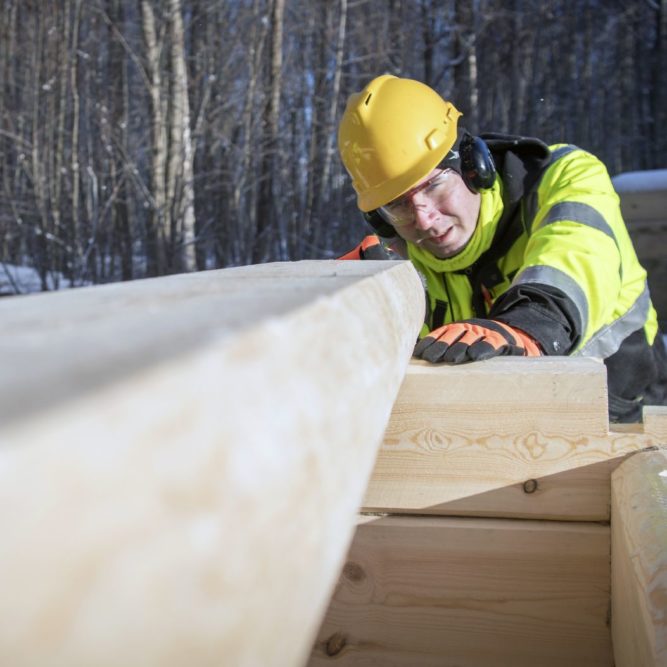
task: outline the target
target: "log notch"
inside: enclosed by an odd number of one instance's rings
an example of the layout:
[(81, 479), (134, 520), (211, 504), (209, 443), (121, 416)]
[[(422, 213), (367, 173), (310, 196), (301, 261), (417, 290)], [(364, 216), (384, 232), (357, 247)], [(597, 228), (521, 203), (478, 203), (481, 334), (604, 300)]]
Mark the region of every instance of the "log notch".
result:
[(431, 366), (412, 360), (395, 404), (364, 502), (364, 511), (450, 515), (592, 521), (610, 521), (610, 476), (613, 469), (629, 454), (655, 443), (660, 421), (657, 407), (648, 410), (647, 433), (637, 428), (610, 433), (607, 415), (606, 371), (603, 364), (590, 358), (558, 358), (518, 359), (503, 358), (465, 366)]
[(655, 667), (667, 665), (667, 451), (662, 449), (637, 454), (629, 458), (618, 467), (612, 477), (612, 637), (616, 667)]
[(6, 300), (0, 304), (4, 332), (0, 357), (0, 525), (3, 533), (0, 554), (0, 664), (65, 666), (300, 665), (305, 660), (348, 547), (365, 486), (423, 316), (423, 288), (409, 262), (299, 262), (216, 271)]

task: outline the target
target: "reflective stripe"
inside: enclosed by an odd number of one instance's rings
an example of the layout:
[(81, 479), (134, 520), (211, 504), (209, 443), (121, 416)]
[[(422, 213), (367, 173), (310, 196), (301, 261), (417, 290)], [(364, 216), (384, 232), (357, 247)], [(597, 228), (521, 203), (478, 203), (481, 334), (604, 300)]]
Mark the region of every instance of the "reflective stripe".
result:
[(550, 208), (546, 216), (539, 224), (538, 229), (550, 224), (561, 221), (572, 221), (580, 223), (602, 232), (612, 238), (618, 247), (614, 233), (602, 214), (596, 209), (588, 204), (577, 202), (564, 201), (557, 203)]
[(650, 296), (646, 283), (644, 289), (635, 302), (626, 313), (611, 323), (598, 330), (586, 344), (574, 354), (581, 356), (592, 356), (604, 358), (608, 358), (618, 350), (623, 341), (632, 333), (643, 327), (646, 323), (650, 307)]
[(538, 198), (537, 191), (544, 175), (554, 163), (566, 155), (576, 150), (580, 150), (577, 146), (569, 144), (561, 147), (552, 152), (548, 164), (537, 182), (534, 186), (526, 199), (525, 212), (525, 219), (526, 229), (529, 231), (538, 209)]
[(554, 151), (552, 153), (550, 164), (552, 164), (559, 159), (564, 156), (574, 151), (580, 149), (575, 145), (569, 144), (560, 147)]
[[(580, 202), (569, 202), (560, 202), (551, 207), (546, 216), (540, 223), (537, 229), (541, 228), (549, 224), (561, 221), (572, 221), (580, 223), (602, 232), (613, 240), (615, 244), (620, 258), (621, 251), (614, 233), (612, 229), (603, 216), (597, 209), (587, 204)], [(623, 266), (619, 262), (619, 275), (623, 278)]]
[(531, 266), (520, 272), (512, 282), (513, 285), (536, 283), (553, 286), (560, 290), (567, 295), (575, 305), (578, 311), (581, 322), (581, 336), (586, 331), (588, 322), (588, 303), (584, 292), (574, 279), (564, 272), (551, 266), (543, 265)]

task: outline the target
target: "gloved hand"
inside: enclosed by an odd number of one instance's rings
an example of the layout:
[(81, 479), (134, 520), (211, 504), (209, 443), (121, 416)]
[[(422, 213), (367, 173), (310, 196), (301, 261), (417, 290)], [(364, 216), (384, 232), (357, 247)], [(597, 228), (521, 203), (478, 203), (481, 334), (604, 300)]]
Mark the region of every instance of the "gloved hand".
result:
[(499, 321), (486, 319), (471, 319), (445, 325), (432, 331), (417, 343), (413, 355), (433, 363), (442, 362), (460, 363), (481, 360), (502, 355), (525, 356), (541, 356), (542, 352), (535, 340), (521, 331)]
[(396, 254), (387, 251), (379, 239), (378, 235), (368, 235), (351, 251), (336, 259), (342, 260), (385, 260), (397, 258)]

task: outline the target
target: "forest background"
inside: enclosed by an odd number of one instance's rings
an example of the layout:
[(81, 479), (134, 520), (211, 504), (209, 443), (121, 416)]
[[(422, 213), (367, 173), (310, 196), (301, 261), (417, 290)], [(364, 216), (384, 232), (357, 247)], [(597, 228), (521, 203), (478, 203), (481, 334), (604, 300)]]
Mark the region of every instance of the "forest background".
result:
[[(498, 131), (537, 136), (550, 143), (571, 142), (600, 156), (611, 173), (667, 167), (667, 0), (0, 0), (0, 272), (10, 264), (35, 267), (41, 289), (133, 279), (176, 272), (281, 260), (336, 257), (356, 244), (365, 231), (349, 180), (336, 153), (336, 127), (348, 96), (382, 72), (415, 78), (432, 86), (464, 112), (464, 125), (473, 132)], [(22, 290), (10, 279), (11, 290)]]

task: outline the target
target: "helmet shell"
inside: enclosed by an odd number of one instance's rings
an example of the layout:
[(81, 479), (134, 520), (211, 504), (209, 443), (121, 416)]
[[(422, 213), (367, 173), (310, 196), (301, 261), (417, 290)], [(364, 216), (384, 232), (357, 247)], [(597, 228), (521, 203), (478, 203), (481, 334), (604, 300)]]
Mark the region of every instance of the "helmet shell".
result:
[(428, 86), (415, 80), (399, 78), (391, 75), (383, 75), (374, 79), (360, 92), (350, 96), (339, 126), (338, 146), (342, 161), (351, 177), (359, 208), (366, 213), (386, 204), (408, 191), (434, 169), (448, 153), (457, 139), (457, 124), (461, 113), (449, 102)]

